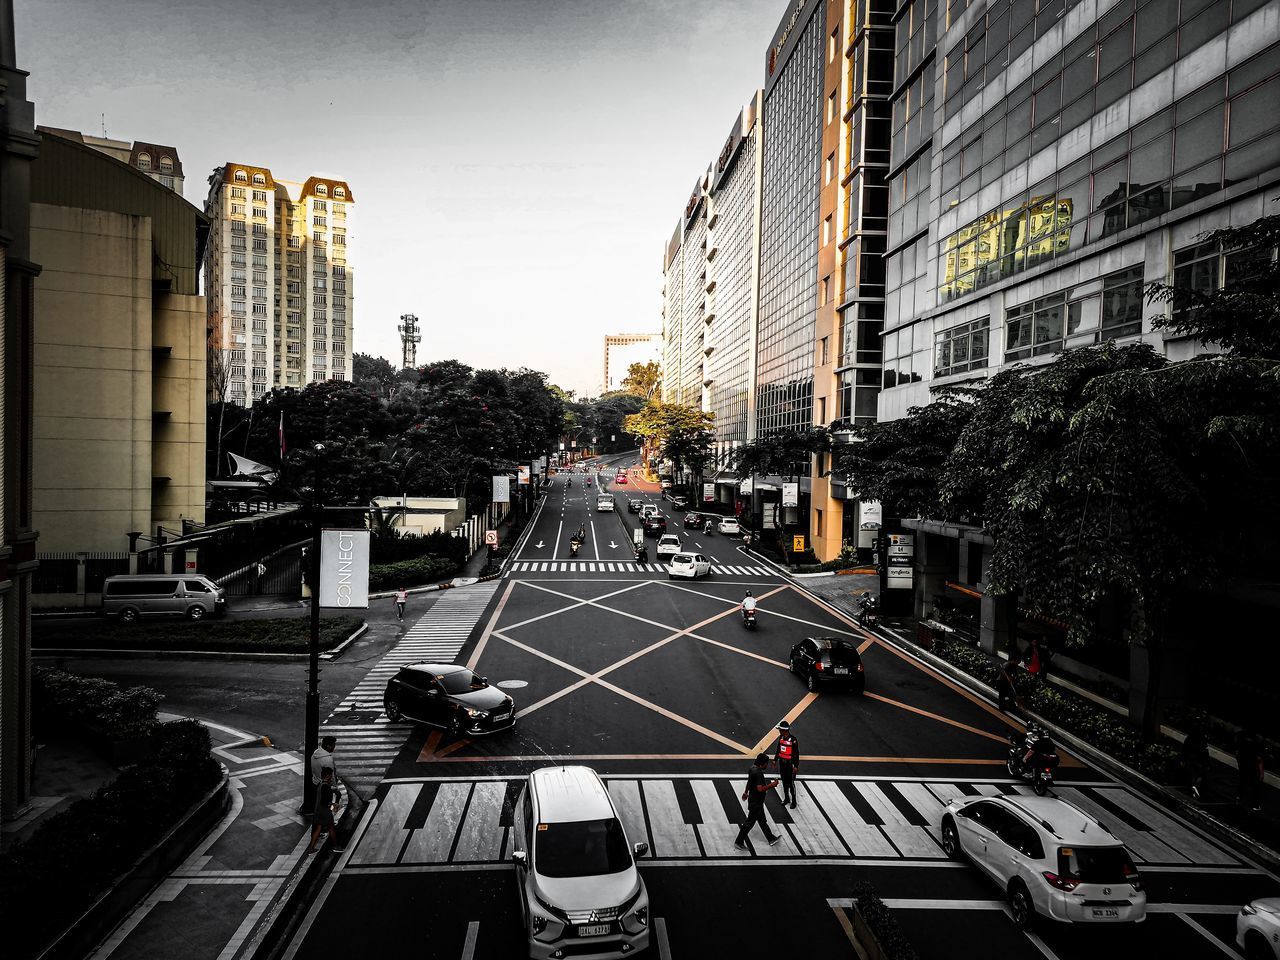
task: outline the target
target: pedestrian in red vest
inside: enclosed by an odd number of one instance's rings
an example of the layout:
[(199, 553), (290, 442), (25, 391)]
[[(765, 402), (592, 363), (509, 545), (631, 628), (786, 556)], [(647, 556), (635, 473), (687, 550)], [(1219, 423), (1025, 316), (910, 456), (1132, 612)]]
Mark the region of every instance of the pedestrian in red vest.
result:
[(800, 761), (800, 755), (797, 739), (791, 734), (789, 721), (783, 720), (776, 726), (780, 733), (777, 748), (776, 759), (783, 788), (782, 803), (794, 809), (796, 805), (795, 781)]

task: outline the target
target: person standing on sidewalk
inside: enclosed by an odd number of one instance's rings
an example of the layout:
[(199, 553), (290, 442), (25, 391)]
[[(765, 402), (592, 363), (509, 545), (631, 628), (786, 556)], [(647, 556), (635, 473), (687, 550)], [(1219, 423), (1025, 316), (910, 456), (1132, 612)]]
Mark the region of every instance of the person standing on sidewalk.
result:
[(770, 761), (768, 754), (760, 753), (748, 773), (747, 787), (741, 798), (747, 802), (748, 815), (739, 832), (735, 841), (735, 846), (740, 849), (746, 849), (746, 840), (752, 825), (759, 824), (769, 844), (774, 846), (781, 840), (780, 836), (772, 834), (765, 816), (765, 798), (768, 791), (778, 786), (779, 780), (766, 780), (764, 771)]
[(317, 790), (311, 841), (306, 853), (315, 853), (321, 833), (326, 832), (334, 847), (335, 852), (341, 853), (345, 848), (338, 845), (335, 817), (339, 804), (337, 791), (334, 785), (334, 770), (330, 767), (324, 767), (321, 773), (321, 781)]
[(394, 595), (394, 601), (397, 613), (398, 621), (403, 622), (406, 603), (408, 595), (407, 591), (403, 586), (399, 586)]
[(1016, 705), (1021, 706), (1014, 680), (1017, 666), (1016, 658), (1010, 657), (1001, 664), (998, 672), (995, 685), (998, 699), (998, 706), (1001, 711), (1008, 711), (1011, 702)]
[(783, 805), (796, 809), (795, 779), (798, 772), (800, 756), (797, 739), (791, 734), (789, 722), (783, 719), (776, 727), (780, 732), (776, 757), (783, 790)]
[(336, 760), (334, 755), (336, 748), (336, 738), (332, 736), (326, 736), (321, 739), (320, 745), (311, 755), (309, 759), (309, 770), (313, 785), (318, 787), (322, 780), (322, 771), (327, 768), (333, 772), (333, 779), (335, 783), (340, 781)]

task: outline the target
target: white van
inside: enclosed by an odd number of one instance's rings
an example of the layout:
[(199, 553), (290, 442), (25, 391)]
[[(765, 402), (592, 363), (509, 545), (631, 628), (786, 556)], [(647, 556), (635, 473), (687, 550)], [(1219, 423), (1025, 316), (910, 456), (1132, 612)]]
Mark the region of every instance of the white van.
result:
[(613, 495), (609, 494), (601, 494), (597, 496), (596, 507), (597, 512), (613, 512), (615, 509), (615, 503)]
[(176, 615), (184, 616), (193, 621), (199, 621), (208, 616), (220, 616), (226, 612), (225, 590), (205, 577), (198, 575), (125, 575), (108, 577), (104, 582), (102, 594), (103, 614), (109, 617), (116, 616), (122, 623), (134, 623), (141, 617)]
[(649, 852), (647, 843), (630, 844), (610, 796), (596, 772), (586, 766), (558, 766), (535, 770), (529, 777), (516, 805), (512, 858), (529, 953), (532, 958), (580, 957), (601, 958), (625, 957), (649, 945), (649, 903), (646, 888), (634, 861)]

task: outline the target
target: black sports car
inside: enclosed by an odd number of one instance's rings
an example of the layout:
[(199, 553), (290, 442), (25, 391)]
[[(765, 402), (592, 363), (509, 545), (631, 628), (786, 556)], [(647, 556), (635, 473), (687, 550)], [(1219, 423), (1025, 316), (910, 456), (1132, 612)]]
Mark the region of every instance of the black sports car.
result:
[(792, 648), (790, 656), (790, 671), (804, 679), (810, 691), (818, 691), (820, 684), (845, 686), (861, 696), (865, 686), (865, 672), (857, 647), (852, 641), (828, 637), (811, 637), (803, 640)]
[(402, 667), (387, 683), (383, 701), (387, 715), (392, 722), (408, 721), (441, 728), (455, 735), (479, 736), (511, 728), (515, 724), (513, 699), (489, 684), (488, 680), (459, 665), (416, 662)]

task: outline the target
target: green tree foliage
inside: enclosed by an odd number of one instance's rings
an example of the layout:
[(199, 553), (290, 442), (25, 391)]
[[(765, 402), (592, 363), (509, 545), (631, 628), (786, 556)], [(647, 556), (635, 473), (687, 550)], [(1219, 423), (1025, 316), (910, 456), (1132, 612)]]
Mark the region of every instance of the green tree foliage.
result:
[(795, 476), (812, 456), (831, 449), (831, 434), (824, 426), (802, 430), (776, 431), (740, 446), (732, 454), (732, 463), (739, 479), (754, 475)]
[(371, 395), (388, 400), (395, 392), (400, 382), (399, 371), (385, 358), (357, 352), (352, 356), (352, 382)]
[(638, 412), (624, 418), (623, 425), (626, 432), (642, 438), (652, 449), (656, 449), (661, 456), (673, 461), (675, 473), (680, 474), (682, 465), (689, 465), (695, 473), (701, 473), (709, 460), (714, 439), (714, 415), (688, 405), (652, 399)]
[(656, 360), (645, 363), (636, 362), (629, 365), (627, 373), (621, 384), (621, 390), (643, 398), (646, 402), (660, 396), (662, 383), (662, 367)]

